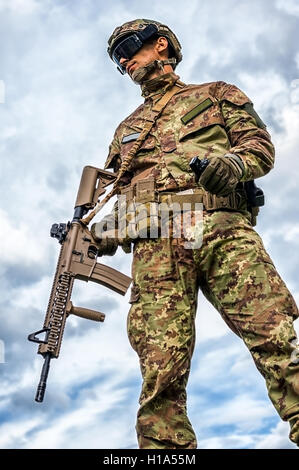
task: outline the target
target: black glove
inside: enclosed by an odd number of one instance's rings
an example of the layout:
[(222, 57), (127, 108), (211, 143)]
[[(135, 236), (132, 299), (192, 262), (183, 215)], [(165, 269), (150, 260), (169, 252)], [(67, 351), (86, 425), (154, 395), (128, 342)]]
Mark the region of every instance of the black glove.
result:
[(199, 184), (203, 186), (204, 189), (218, 196), (226, 196), (233, 191), (243, 175), (244, 171), (244, 164), (239, 156), (232, 154), (225, 154), (227, 155), (216, 157), (212, 157), (209, 162), (209, 163), (199, 178)]

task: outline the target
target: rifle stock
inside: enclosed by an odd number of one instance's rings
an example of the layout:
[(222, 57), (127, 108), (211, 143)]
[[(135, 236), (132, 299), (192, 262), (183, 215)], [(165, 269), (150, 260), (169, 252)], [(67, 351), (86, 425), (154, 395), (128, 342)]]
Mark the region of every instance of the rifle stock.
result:
[[(94, 282), (109, 288), (121, 295), (125, 295), (131, 282), (131, 278), (108, 266), (97, 262), (97, 243), (86, 225), (81, 222), (81, 218), (90, 210), (94, 208), (100, 196), (105, 192), (104, 188), (113, 182), (117, 176), (113, 173), (90, 166), (86, 166), (83, 170), (77, 195), (73, 220), (65, 224), (53, 224), (51, 231), (51, 236), (59, 240), (61, 247), (44, 322), (43, 329), (29, 335), (27, 340), (39, 343), (38, 352), (45, 358), (35, 399), (38, 403), (43, 401), (51, 358), (58, 358), (60, 350), (67, 317), (71, 314), (102, 323), (105, 317), (103, 313), (86, 308), (73, 306), (71, 299), (72, 290), (75, 279)], [(45, 339), (40, 339), (37, 335), (45, 332)]]

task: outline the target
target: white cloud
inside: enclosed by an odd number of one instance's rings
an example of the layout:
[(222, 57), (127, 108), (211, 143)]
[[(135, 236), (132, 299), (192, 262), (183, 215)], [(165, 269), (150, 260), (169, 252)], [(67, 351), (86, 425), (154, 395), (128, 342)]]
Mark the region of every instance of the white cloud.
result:
[(1, 252), (2, 266), (16, 262), (17, 258), (20, 264), (28, 264), (34, 262), (41, 262), (43, 258), (43, 244), (39, 244), (39, 248), (37, 251), (37, 245), (35, 237), (26, 221), (27, 220), (16, 221), (12, 222), (8, 214), (2, 209), (0, 209), (1, 228), (0, 237)]
[[(79, 320), (76, 328), (77, 334), (65, 339), (63, 345), (59, 361), (54, 361), (51, 380), (53, 390), (59, 387), (65, 390), (70, 390), (74, 387), (86, 382), (99, 374), (113, 374), (116, 370), (119, 383), (128, 379), (138, 373), (138, 364), (137, 357), (131, 349), (126, 335), (125, 326), (126, 317), (120, 318), (121, 312), (115, 312), (114, 314), (107, 312), (107, 316), (104, 323), (94, 323), (83, 335), (80, 329), (80, 323), (88, 320)], [(67, 364), (67, 376), (65, 373), (65, 364)], [(80, 368), (80, 374), (78, 377), (78, 368)]]
[(274, 139), (276, 150), (276, 162), (274, 172), (267, 177), (270, 181), (275, 178), (277, 179), (277, 184), (279, 177), (283, 182), (286, 177), (286, 185), (281, 185), (281, 190), (286, 191), (292, 189), (295, 193), (298, 187), (297, 180), (297, 171), (299, 167), (297, 155), (297, 150), (299, 142), (298, 132), (297, 131), (299, 123), (299, 104), (292, 102), (292, 96), (293, 89), (290, 82), (285, 94), (285, 103), (282, 105), (275, 105), (275, 112), (276, 116), (279, 116), (279, 121), (285, 132), (274, 133)]
[(286, 449), (291, 448), (295, 449), (296, 445), (289, 440), (288, 436), (290, 431), (290, 427), (288, 422), (280, 421), (274, 428), (270, 430), (269, 434), (262, 437), (256, 444), (254, 448), (259, 449)]
[(220, 315), (210, 303), (206, 299), (200, 292), (198, 300), (198, 306), (196, 320), (197, 338), (198, 342), (202, 343), (211, 341), (215, 341), (229, 333), (229, 329), (223, 320)]
[(123, 437), (125, 430), (123, 419), (119, 423), (118, 427), (113, 429), (110, 424), (106, 425), (104, 421), (104, 417), (113, 412), (116, 407), (127, 398), (128, 393), (126, 389), (122, 389), (116, 382), (116, 386), (111, 394), (111, 384), (98, 385), (91, 390), (90, 398), (83, 398), (78, 408), (65, 413), (37, 431), (33, 439), (28, 439), (24, 446), (27, 448), (80, 448), (84, 447), (105, 448), (110, 447), (109, 442), (114, 442), (120, 446), (122, 441), (127, 439), (128, 436)]
[(243, 434), (241, 435), (237, 435), (217, 437), (206, 438), (204, 437), (200, 440), (198, 448), (201, 449), (244, 449), (251, 448), (253, 441), (254, 443), (254, 437), (251, 435), (247, 435)]
[(40, 423), (42, 422), (42, 418), (31, 418), (33, 419), (24, 420), (20, 419), (3, 425), (1, 427), (0, 448), (9, 448), (15, 442), (19, 442), (19, 447), (23, 447), (26, 440), (24, 436), (29, 432), (37, 428)]
[(277, 8), (291, 15), (298, 16), (299, 16), (299, 6), (297, 0), (276, 0), (276, 2), (275, 4)]
[[(217, 345), (216, 338), (214, 341), (214, 348), (206, 353), (203, 357), (199, 358), (199, 365), (193, 378), (195, 381), (197, 379), (202, 381), (207, 387), (213, 383), (215, 379), (215, 376), (222, 377), (230, 375), (234, 370), (238, 362), (247, 362), (248, 353), (243, 343), (234, 338), (233, 345), (226, 345), (222, 348)], [(220, 381), (219, 384), (220, 387), (225, 386), (226, 382)], [(212, 363), (214, 367), (210, 367)]]
[(238, 395), (232, 399), (227, 401), (219, 406), (214, 406), (210, 409), (203, 412), (205, 427), (227, 425), (234, 425), (241, 432), (251, 432), (263, 425), (265, 419), (273, 416), (273, 409), (269, 402), (266, 406), (263, 400), (254, 399), (248, 392), (247, 394)]
[(13, 14), (22, 15), (29, 15), (36, 11), (39, 7), (39, 3), (35, 0), (0, 0), (0, 11), (5, 9), (10, 10)]
[(275, 104), (275, 107), (281, 110), (282, 107), (288, 105), (288, 95), (289, 85), (282, 76), (281, 76), (276, 72), (270, 70), (257, 73), (253, 75), (246, 72), (240, 71), (239, 78), (246, 93), (254, 102), (255, 108), (261, 114), (263, 109), (267, 109), (271, 105)]
[(2, 80), (0, 80), (0, 104), (5, 102), (5, 82)]

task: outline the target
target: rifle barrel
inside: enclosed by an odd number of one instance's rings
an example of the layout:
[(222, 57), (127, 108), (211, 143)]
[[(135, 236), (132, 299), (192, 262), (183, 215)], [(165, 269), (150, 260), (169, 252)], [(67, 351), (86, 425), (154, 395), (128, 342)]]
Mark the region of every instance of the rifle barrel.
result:
[(39, 403), (43, 401), (44, 396), (46, 388), (46, 384), (49, 370), (51, 357), (51, 353), (46, 353), (44, 357), (44, 362), (39, 383), (37, 389), (36, 395), (35, 397), (35, 401), (39, 402)]

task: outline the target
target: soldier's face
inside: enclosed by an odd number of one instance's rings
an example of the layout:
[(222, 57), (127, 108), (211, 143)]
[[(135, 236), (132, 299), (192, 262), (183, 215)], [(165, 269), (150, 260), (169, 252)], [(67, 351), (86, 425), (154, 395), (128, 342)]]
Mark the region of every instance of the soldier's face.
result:
[[(165, 59), (165, 52), (168, 46), (168, 42), (166, 38), (160, 36), (155, 43), (144, 44), (131, 59), (121, 58), (120, 61), (121, 65), (125, 66), (127, 72), (132, 79), (132, 73), (139, 68), (147, 65), (155, 60), (161, 60)], [(153, 73), (147, 78), (150, 79), (155, 78), (159, 74), (154, 70)]]
[(130, 59), (121, 58), (120, 63), (126, 67), (126, 72), (131, 76), (132, 72), (138, 68), (143, 67), (147, 65), (151, 62), (160, 58), (155, 46), (156, 45), (150, 44), (146, 44)]

